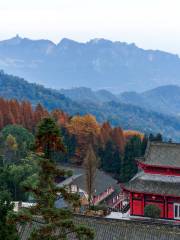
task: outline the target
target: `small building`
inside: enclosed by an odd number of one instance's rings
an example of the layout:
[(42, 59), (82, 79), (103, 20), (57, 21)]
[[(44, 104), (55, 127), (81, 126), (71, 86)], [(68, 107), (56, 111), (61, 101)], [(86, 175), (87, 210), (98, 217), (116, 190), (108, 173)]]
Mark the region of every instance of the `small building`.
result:
[[(102, 171), (98, 169), (97, 168), (95, 176), (94, 183), (93, 202), (94, 205), (97, 205), (101, 203), (104, 203), (111, 208), (115, 209), (116, 208), (118, 209), (121, 205), (121, 196), (120, 189), (119, 185), (116, 180), (109, 175)], [(70, 167), (64, 166), (61, 167), (66, 170), (71, 170), (73, 173), (73, 175), (62, 181), (58, 184), (59, 188), (61, 186), (68, 186), (71, 193), (72, 192), (79, 193), (82, 206), (83, 205), (88, 205), (88, 193), (86, 179), (85, 170), (82, 168), (75, 167), (69, 166)]]
[(152, 204), (157, 206), (161, 209), (161, 213), (160, 217), (166, 219), (171, 219), (180, 220), (180, 144), (170, 143), (162, 143), (152, 142), (148, 144), (146, 151), (145, 156), (142, 158), (137, 159), (137, 163), (140, 170), (128, 183), (122, 185), (123, 190), (129, 194), (130, 204), (130, 214), (133, 216), (144, 216), (144, 210), (146, 206)]

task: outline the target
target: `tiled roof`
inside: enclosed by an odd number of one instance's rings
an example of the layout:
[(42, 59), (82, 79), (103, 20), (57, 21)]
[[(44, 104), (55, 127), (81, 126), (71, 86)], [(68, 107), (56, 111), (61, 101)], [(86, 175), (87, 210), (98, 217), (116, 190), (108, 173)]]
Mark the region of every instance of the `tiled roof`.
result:
[[(74, 221), (78, 224), (84, 224), (91, 228), (95, 231), (95, 240), (180, 240), (180, 227), (176, 226), (163, 225), (159, 224), (146, 223), (139, 221), (140, 222), (135, 221), (119, 220), (101, 218), (97, 218), (80, 216), (75, 216)], [(29, 235), (33, 228), (39, 228), (42, 224), (38, 222), (33, 222), (33, 224), (24, 226), (19, 230), (20, 240), (28, 240)], [(68, 240), (74, 240), (74, 236), (69, 236)]]
[(136, 174), (134, 178), (132, 178), (129, 182), (124, 184), (125, 189), (126, 189), (133, 192), (151, 193), (169, 196), (179, 196), (180, 198), (180, 176), (165, 176), (154, 174), (147, 174), (142, 171), (137, 174)]
[(147, 147), (144, 159), (144, 163), (151, 165), (162, 166), (166, 166), (180, 168), (180, 144), (172, 143), (164, 143), (154, 142), (150, 142)]
[[(94, 184), (95, 190), (94, 195), (98, 195), (106, 190), (110, 187), (114, 187), (118, 192), (120, 188), (120, 187), (117, 183), (117, 181), (109, 175), (100, 170), (97, 169)], [(86, 188), (86, 183), (85, 172), (83, 168), (72, 167), (62, 166), (62, 168), (73, 171), (73, 176), (64, 181), (69, 184), (71, 183), (76, 185), (81, 189), (87, 191)], [(64, 184), (64, 182), (63, 182), (59, 184)]]

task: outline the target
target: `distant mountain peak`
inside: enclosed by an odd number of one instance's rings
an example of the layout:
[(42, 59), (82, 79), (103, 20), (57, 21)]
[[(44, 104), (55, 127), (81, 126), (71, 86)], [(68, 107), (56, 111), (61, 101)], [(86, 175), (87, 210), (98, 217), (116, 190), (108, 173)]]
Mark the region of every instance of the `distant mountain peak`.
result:
[(109, 43), (114, 43), (110, 40), (109, 40), (102, 38), (95, 38), (93, 39), (92, 39), (88, 42), (86, 42), (92, 44), (96, 44)]
[(85, 43), (75, 41), (64, 37), (57, 45), (46, 39), (34, 40), (27, 38), (23, 38), (18, 35), (10, 39), (0, 42), (0, 68), (7, 72), (21, 76), (33, 82), (43, 83), (48, 87), (52, 86), (57, 89), (66, 88), (70, 88), (74, 86), (82, 86), (89, 87), (95, 90), (100, 89), (111, 89), (112, 92), (117, 93), (125, 91), (135, 91), (140, 92), (152, 89), (158, 86), (172, 84), (180, 85), (180, 58), (173, 54), (161, 51), (147, 50), (138, 47), (133, 43), (128, 43), (117, 41), (113, 41), (102, 38), (96, 38)]
[(78, 42), (68, 38), (65, 38), (61, 39), (61, 41), (56, 45), (59, 46), (68, 46), (82, 44)]
[(22, 39), (19, 34), (15, 34), (17, 35), (13, 38), (16, 39), (19, 40), (17, 39)]
[(24, 39), (18, 35), (20, 34), (15, 34), (17, 35), (13, 37), (2, 42), (8, 43), (13, 45), (17, 45)]

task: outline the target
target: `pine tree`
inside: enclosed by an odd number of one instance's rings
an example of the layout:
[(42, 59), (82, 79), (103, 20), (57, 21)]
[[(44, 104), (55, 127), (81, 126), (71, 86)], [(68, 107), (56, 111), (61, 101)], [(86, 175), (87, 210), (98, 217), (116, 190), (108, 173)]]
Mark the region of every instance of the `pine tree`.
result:
[(59, 130), (54, 121), (50, 118), (45, 118), (39, 124), (37, 133), (36, 138), (37, 150), (41, 152), (41, 157), (39, 161), (39, 169), (38, 182), (37, 187), (25, 186), (25, 191), (32, 192), (36, 201), (36, 206), (29, 209), (28, 214), (26, 208), (26, 212), (19, 213), (19, 215), (15, 220), (19, 222), (27, 221), (25, 222), (32, 221), (34, 214), (41, 216), (45, 224), (39, 229), (34, 229), (31, 235), (30, 240), (38, 240), (42, 239), (49, 240), (64, 240), (68, 239), (68, 234), (73, 234), (78, 239), (93, 239), (94, 233), (90, 229), (85, 226), (78, 225), (74, 224), (73, 217), (71, 209), (57, 209), (54, 204), (57, 199), (59, 195), (72, 206), (75, 207), (79, 206), (79, 195), (68, 192), (65, 187), (57, 187), (55, 183), (55, 177), (66, 176), (70, 173), (58, 168), (57, 167), (54, 162), (51, 158), (51, 154), (54, 150), (59, 151), (64, 151), (64, 147), (62, 141)]
[(140, 157), (142, 154), (142, 144), (141, 139), (137, 136), (135, 136), (130, 139), (130, 140), (126, 145), (125, 149), (124, 158), (122, 164), (121, 170), (120, 179), (122, 182), (126, 182), (130, 180), (137, 172), (138, 169), (137, 166), (135, 159), (136, 157)]
[(120, 173), (121, 163), (121, 155), (119, 149), (112, 141), (108, 141), (106, 144), (104, 149), (100, 148), (99, 150), (99, 154), (101, 159), (101, 166), (103, 170), (107, 172), (114, 173), (115, 175)]
[(9, 193), (5, 191), (0, 191), (0, 239), (5, 240), (17, 240), (19, 239), (18, 236), (15, 223), (10, 222), (8, 221), (10, 218), (11, 213), (13, 210), (14, 206), (11, 202), (11, 199)]
[(38, 131), (36, 135), (36, 147), (38, 152), (40, 152), (44, 153), (44, 157), (48, 159), (51, 159), (52, 154), (56, 151), (63, 151), (64, 153), (65, 149), (60, 135), (60, 130), (53, 119), (49, 118), (44, 118), (40, 123), (38, 127)]

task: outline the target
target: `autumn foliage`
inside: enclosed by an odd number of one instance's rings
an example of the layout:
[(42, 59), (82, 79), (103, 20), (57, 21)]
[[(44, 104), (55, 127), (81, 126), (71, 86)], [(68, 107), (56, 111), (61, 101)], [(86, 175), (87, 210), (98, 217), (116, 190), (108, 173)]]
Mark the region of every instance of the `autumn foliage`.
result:
[(144, 133), (143, 135), (141, 132), (133, 130), (125, 130), (127, 131), (123, 131), (124, 139), (125, 137), (126, 142), (131, 139), (131, 138), (136, 136), (140, 138), (142, 141), (144, 137)]
[(67, 124), (67, 128), (70, 133), (71, 134), (75, 135), (77, 140), (78, 146), (78, 147), (76, 150), (76, 156), (80, 163), (82, 162), (86, 154), (89, 144), (96, 145), (100, 132), (100, 126), (97, 122), (94, 116), (90, 115), (86, 115), (84, 116), (74, 116), (74, 117), (70, 119), (69, 123)]
[[(101, 124), (97, 122), (95, 117), (89, 114), (82, 116), (78, 115), (71, 117), (66, 113), (61, 110), (57, 109), (49, 112), (40, 104), (34, 107), (27, 101), (18, 102), (17, 100), (6, 100), (0, 97), (0, 130), (6, 126), (12, 124), (21, 125), (35, 134), (36, 127), (41, 120), (47, 117), (51, 117), (55, 120), (58, 125), (68, 136), (68, 142), (75, 138), (75, 151), (71, 161), (78, 164), (82, 164), (87, 152), (87, 146), (92, 145), (97, 152), (100, 147), (102, 150), (106, 148), (111, 141), (114, 146), (119, 152), (120, 154), (124, 153), (126, 143), (134, 136), (137, 136), (143, 139), (143, 135), (139, 132), (135, 131), (124, 131), (119, 127), (112, 127), (107, 121)], [(70, 142), (71, 147), (73, 142)]]
[(1, 129), (7, 125), (14, 124), (16, 124), (21, 125), (30, 130), (33, 130), (37, 124), (43, 117), (48, 116), (48, 112), (39, 104), (37, 105), (35, 109), (33, 109), (30, 103), (26, 101), (21, 102), (21, 103), (16, 100), (6, 100), (2, 98), (0, 98), (0, 129)]

